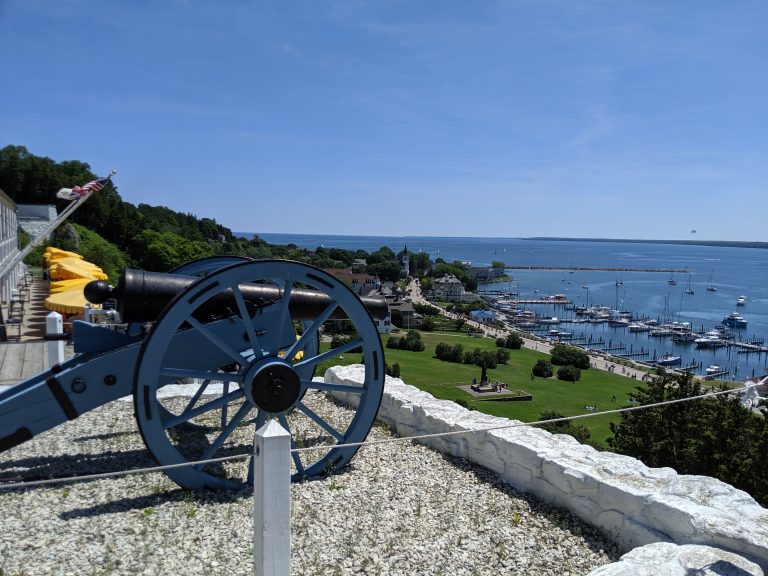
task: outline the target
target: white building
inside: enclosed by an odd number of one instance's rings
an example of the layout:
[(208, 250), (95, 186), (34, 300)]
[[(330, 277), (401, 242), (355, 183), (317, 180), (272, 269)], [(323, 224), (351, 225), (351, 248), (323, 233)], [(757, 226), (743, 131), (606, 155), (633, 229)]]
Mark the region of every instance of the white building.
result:
[(17, 208), (15, 202), (0, 189), (0, 299), (3, 303), (7, 303), (11, 300), (12, 290), (16, 289), (26, 272), (26, 266), (21, 262), (12, 269), (7, 269), (7, 264), (19, 253), (18, 238), (18, 225)]
[(474, 300), (474, 296), (467, 294), (461, 281), (452, 274), (447, 274), (441, 278), (435, 278), (433, 284), (433, 299), (438, 301), (459, 302)]

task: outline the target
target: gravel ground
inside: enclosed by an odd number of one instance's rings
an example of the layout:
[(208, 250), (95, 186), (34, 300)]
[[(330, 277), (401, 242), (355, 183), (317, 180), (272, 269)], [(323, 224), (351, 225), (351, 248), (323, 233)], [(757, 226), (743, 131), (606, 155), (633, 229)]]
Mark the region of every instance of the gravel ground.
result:
[[(504, 485), (489, 471), (413, 443), (395, 443), (362, 449), (343, 473), (292, 485), (292, 575), (413, 574), (479, 575), (496, 574), (564, 575), (584, 574), (619, 557), (615, 545), (562, 509), (543, 504)], [(252, 499), (249, 491), (192, 493), (179, 488), (160, 473), (23, 490), (0, 490), (0, 576), (136, 574), (166, 575), (191, 574), (252, 574)], [(96, 473), (152, 466), (135, 424), (130, 402), (113, 402), (0, 455), (0, 477), (41, 477)], [(318, 397), (313, 402), (342, 420), (350, 418), (350, 412)], [(392, 435), (386, 427), (376, 425), (368, 438), (386, 438)]]

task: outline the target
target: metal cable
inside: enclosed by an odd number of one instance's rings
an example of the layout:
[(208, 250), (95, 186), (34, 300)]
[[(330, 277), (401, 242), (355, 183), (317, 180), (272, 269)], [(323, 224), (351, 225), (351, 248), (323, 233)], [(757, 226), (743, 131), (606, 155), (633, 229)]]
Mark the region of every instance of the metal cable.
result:
[[(739, 388), (706, 393), (701, 395), (643, 405), (544, 420), (540, 420), (526, 423), (520, 422), (477, 429), (471, 429), (409, 436), (342, 444), (316, 446), (292, 449), (290, 453), (300, 453), (321, 450), (330, 450), (339, 448), (356, 447), (360, 448), (395, 443), (492, 431), (568, 421), (605, 415), (615, 414), (653, 408), (744, 391), (757, 385), (750, 384)], [(27, 488), (48, 485), (105, 479), (122, 476), (152, 473), (187, 466), (196, 466), (206, 464), (247, 459), (253, 454), (249, 454), (216, 458), (198, 461), (193, 461), (161, 466), (149, 467), (104, 473), (12, 483), (0, 484), (0, 490), (7, 490), (19, 488)]]
[(294, 449), (290, 452), (302, 453), (316, 450), (352, 447), (361, 447), (385, 444), (396, 442), (417, 440), (466, 434), (492, 431), (568, 421), (605, 415), (622, 413), (681, 403), (716, 396), (745, 391), (754, 385), (747, 385), (739, 388), (707, 393), (701, 395), (637, 406), (628, 407), (604, 411), (529, 422), (520, 422), (483, 428), (417, 435), (411, 436), (344, 444), (338, 444), (330, 446), (317, 446)]

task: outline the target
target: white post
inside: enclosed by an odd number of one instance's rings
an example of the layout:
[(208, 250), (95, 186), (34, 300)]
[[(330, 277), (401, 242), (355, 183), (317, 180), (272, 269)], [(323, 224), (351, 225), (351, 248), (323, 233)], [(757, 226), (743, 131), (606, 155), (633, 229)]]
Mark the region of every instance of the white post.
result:
[(290, 570), (290, 434), (273, 418), (255, 433), (254, 448), (254, 572), (257, 576), (289, 576)]
[[(52, 339), (47, 342), (49, 367), (59, 364), (64, 363), (64, 341), (60, 339)], [(46, 335), (61, 335), (63, 332), (63, 320), (61, 314), (55, 312), (51, 312), (46, 317)]]

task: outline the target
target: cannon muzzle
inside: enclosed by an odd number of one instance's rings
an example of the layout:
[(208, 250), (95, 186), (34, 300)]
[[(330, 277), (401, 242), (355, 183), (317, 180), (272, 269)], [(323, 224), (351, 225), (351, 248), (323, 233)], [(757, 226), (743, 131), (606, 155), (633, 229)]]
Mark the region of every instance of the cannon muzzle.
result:
[[(112, 298), (116, 299), (118, 312), (126, 323), (155, 321), (172, 298), (200, 279), (196, 276), (151, 272), (127, 268), (119, 278), (117, 286), (113, 288), (103, 280), (93, 281), (85, 286), (84, 293), (87, 300), (94, 304), (102, 304)], [(328, 294), (315, 290), (295, 288), (291, 290), (289, 307), (292, 318), (300, 320), (311, 320), (317, 317), (332, 301)], [(282, 298), (283, 289), (270, 284), (249, 283), (238, 286), (247, 305), (256, 308), (273, 304)], [(236, 312), (237, 307), (232, 291), (228, 290), (217, 294), (198, 311), (202, 314), (214, 317)], [(360, 299), (375, 320), (385, 319), (388, 311), (386, 299), (365, 297)], [(331, 316), (332, 320), (347, 318), (342, 309), (337, 309)]]

